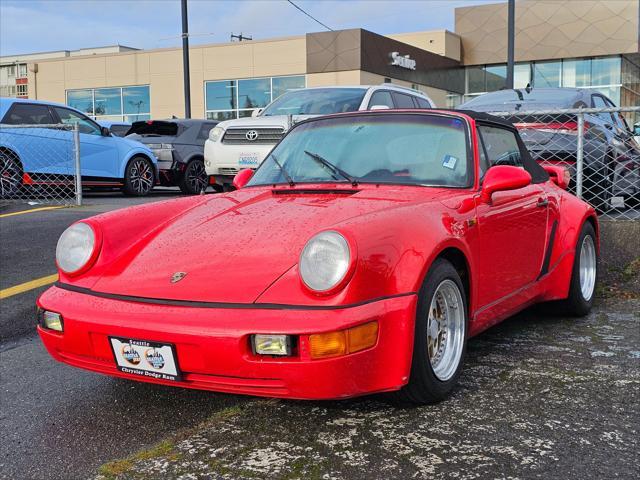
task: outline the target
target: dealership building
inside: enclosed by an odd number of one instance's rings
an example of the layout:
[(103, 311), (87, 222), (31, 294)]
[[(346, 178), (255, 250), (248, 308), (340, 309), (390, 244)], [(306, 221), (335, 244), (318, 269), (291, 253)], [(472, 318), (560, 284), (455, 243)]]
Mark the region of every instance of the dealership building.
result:
[[(471, 97), (504, 87), (506, 73), (507, 39), (507, 4), (503, 2), (458, 8), (455, 12), (455, 32), (443, 30), (380, 35), (363, 29), (353, 29), (315, 33), (291, 37), (195, 46), (190, 47), (191, 108), (193, 117), (225, 119), (247, 116), (289, 89), (315, 86), (393, 83), (424, 91), (441, 107), (454, 106)], [(515, 87), (580, 87), (597, 89), (622, 106), (640, 106), (640, 0), (601, 1), (581, 0), (517, 0), (516, 4), (515, 33)], [(141, 50), (129, 47), (116, 46), (69, 51), (0, 57), (0, 90), (3, 96), (15, 96), (66, 103), (98, 119), (131, 121), (184, 115), (182, 53), (180, 48)]]

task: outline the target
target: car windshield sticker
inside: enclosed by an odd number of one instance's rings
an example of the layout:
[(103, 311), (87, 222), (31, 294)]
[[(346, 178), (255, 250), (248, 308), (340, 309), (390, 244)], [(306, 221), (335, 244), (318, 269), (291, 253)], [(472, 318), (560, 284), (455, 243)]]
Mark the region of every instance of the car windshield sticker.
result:
[(451, 155), (445, 155), (445, 156), (442, 163), (443, 167), (450, 169), (454, 169), (458, 159), (455, 157)]

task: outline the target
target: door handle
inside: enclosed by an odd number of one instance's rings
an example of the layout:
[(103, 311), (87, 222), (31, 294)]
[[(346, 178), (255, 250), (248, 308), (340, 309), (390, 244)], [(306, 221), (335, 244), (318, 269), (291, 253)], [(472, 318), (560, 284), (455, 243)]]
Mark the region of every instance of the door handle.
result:
[(539, 198), (537, 202), (536, 206), (541, 208), (546, 207), (548, 206), (549, 202), (547, 198)]

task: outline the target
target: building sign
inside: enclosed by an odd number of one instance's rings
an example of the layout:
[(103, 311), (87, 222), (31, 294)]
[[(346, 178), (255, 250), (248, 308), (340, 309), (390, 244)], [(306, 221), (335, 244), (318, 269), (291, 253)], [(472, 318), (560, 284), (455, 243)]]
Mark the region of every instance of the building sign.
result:
[(409, 55), (402, 56), (397, 52), (392, 52), (390, 55), (391, 61), (391, 65), (411, 70), (416, 70), (416, 62), (413, 58), (412, 60)]

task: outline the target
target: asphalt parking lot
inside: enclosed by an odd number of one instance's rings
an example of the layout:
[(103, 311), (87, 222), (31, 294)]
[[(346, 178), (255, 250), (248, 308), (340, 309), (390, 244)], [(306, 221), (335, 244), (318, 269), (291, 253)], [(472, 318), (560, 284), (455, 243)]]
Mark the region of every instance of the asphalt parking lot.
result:
[[(435, 406), (404, 409), (394, 407), (382, 396), (338, 402), (301, 402), (266, 400), (144, 384), (101, 376), (62, 365), (51, 359), (35, 336), (34, 301), (44, 286), (0, 299), (0, 478), (43, 479), (110, 478), (459, 478), (638, 478), (640, 471), (637, 453), (640, 449), (640, 303), (638, 296), (601, 298), (590, 315), (580, 319), (547, 316), (535, 310), (526, 311), (471, 340), (461, 383), (450, 400)], [(0, 291), (55, 274), (53, 259), (57, 237), (72, 221), (133, 203), (177, 198), (177, 191), (163, 189), (144, 199), (128, 199), (117, 194), (89, 194), (84, 207), (19, 213), (25, 206), (4, 206), (0, 211)]]

